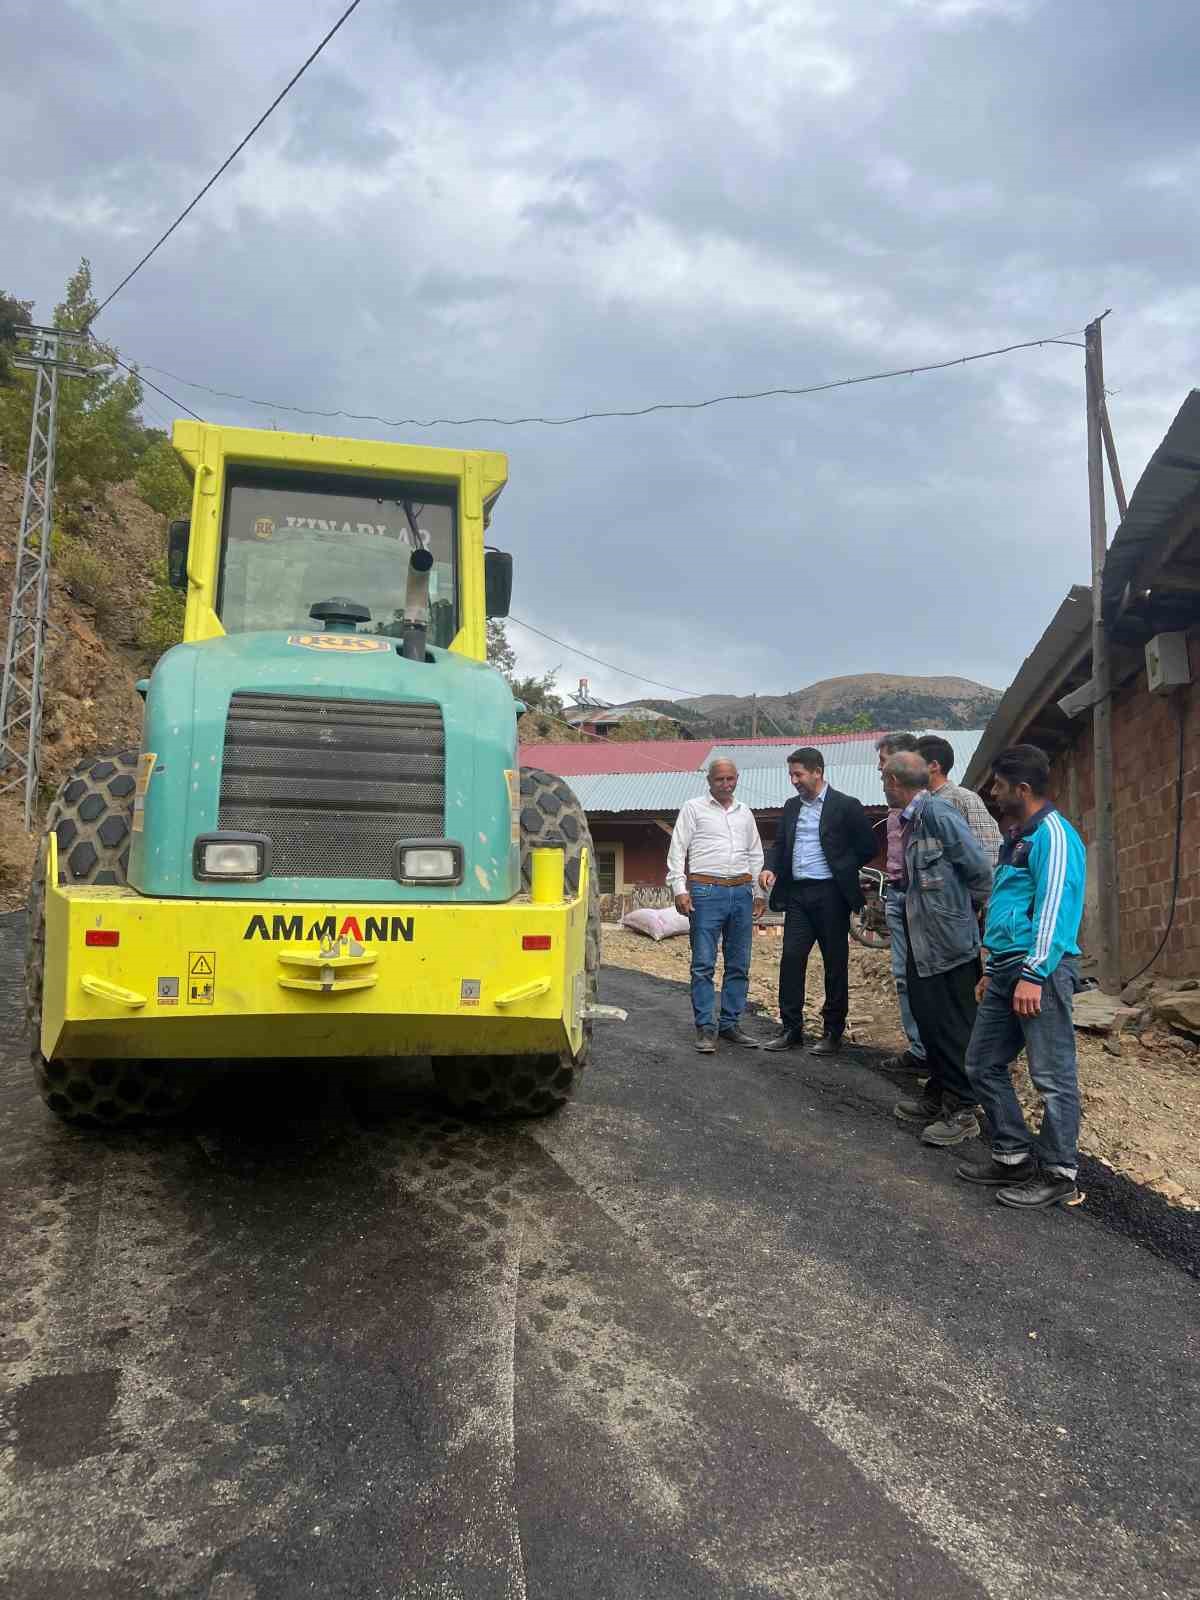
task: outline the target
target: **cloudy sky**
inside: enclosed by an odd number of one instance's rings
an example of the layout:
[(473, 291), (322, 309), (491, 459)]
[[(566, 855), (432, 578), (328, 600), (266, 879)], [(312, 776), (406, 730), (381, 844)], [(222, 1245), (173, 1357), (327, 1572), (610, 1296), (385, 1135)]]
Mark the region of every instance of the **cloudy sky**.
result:
[[(838, 379), (1077, 330), (1104, 308), (1106, 377), (1122, 468), (1130, 488), (1198, 373), (1196, 15), (1194, 0), (366, 0), (243, 156), (98, 323), (98, 330), (207, 419), (305, 427), (284, 404), (400, 417), (558, 415)], [(506, 450), (511, 474), (492, 532), (516, 557), (515, 615), (581, 649), (691, 691), (781, 692), (826, 676), (864, 671), (954, 673), (1004, 687), (1069, 585), (1089, 574), (1082, 350), (1050, 345), (958, 369), (838, 391), (566, 427), (400, 429), (343, 421), (308, 427)], [(81, 254), (106, 294), (236, 143), (341, 10), (341, 1), (5, 0), (0, 76), (0, 285), (49, 312)], [(650, 691), (511, 626), (522, 663), (619, 699)], [(209, 395), (180, 378), (273, 402), (264, 408)], [(148, 422), (175, 414), (149, 395)]]

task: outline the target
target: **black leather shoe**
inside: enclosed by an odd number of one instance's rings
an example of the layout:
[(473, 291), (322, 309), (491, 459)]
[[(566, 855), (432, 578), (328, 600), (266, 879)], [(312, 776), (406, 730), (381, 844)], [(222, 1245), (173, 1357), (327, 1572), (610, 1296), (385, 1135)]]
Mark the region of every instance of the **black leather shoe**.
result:
[(1012, 1208), (1030, 1210), (1068, 1202), (1076, 1198), (1078, 1193), (1074, 1179), (1036, 1170), (1025, 1181), (997, 1189), (996, 1198), (999, 1203)]
[(962, 1162), (955, 1169), (957, 1177), (966, 1182), (979, 1185), (1005, 1187), (1021, 1184), (1036, 1173), (1035, 1163), (1028, 1158), (1016, 1163), (1006, 1164), (990, 1158), (979, 1162)]
[(719, 1030), (719, 1038), (743, 1046), (753, 1048), (760, 1048), (761, 1041), (753, 1037), (741, 1029), (740, 1025), (734, 1025), (733, 1027)]
[(879, 1070), (892, 1073), (919, 1074), (927, 1072), (927, 1064), (925, 1060), (916, 1058), (907, 1051), (886, 1058), (879, 1063)]
[(842, 1045), (842, 1038), (840, 1034), (827, 1033), (811, 1047), (808, 1053), (815, 1056), (835, 1055), (839, 1053)]
[(779, 1051), (802, 1048), (804, 1042), (803, 1030), (783, 1030), (779, 1034), (763, 1043), (760, 1048), (769, 1051)]

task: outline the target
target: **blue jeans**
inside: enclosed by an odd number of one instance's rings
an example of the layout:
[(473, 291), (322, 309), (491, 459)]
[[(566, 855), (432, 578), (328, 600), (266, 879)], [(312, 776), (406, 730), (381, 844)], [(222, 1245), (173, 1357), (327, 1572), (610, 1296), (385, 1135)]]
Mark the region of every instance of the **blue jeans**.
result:
[[(1019, 1018), (1012, 1009), (1013, 992), (1019, 977), (1019, 968), (992, 978), (978, 1011), (966, 1057), (966, 1071), (988, 1118), (993, 1153), (998, 1160), (1010, 1162), (1035, 1154), (1042, 1168), (1071, 1177), (1076, 1176), (1080, 1107), (1072, 1007), (1077, 980), (1077, 961), (1065, 957), (1043, 985), (1041, 1010), (1038, 1016)], [(1024, 1046), (1031, 1078), (1044, 1104), (1041, 1128), (1035, 1140), (1028, 1128), (1015, 1093), (1009, 1069)]]
[(902, 1026), (908, 1042), (908, 1053), (913, 1059), (923, 1061), (926, 1057), (926, 1050), (911, 1008), (908, 991), (907, 972), (908, 938), (905, 920), (905, 893), (888, 886), (885, 898), (885, 914), (890, 936), (891, 967), (898, 1000)]
[(724, 971), (718, 1027), (722, 1031), (736, 1026), (746, 1003), (753, 934), (753, 902), (751, 885), (728, 887), (688, 882), (687, 888), (694, 906), (690, 920), (691, 960), (691, 996), (696, 1027), (711, 1029), (714, 1025), (715, 992), (713, 980), (718, 947), (723, 945)]

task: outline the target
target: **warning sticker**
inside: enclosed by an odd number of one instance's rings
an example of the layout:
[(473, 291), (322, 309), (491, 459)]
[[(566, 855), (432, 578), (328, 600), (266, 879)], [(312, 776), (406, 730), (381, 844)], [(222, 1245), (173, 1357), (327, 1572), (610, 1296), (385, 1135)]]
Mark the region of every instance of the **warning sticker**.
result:
[(462, 979), (460, 989), (460, 1006), (467, 1007), (478, 1007), (481, 995), (481, 980), (475, 979)]
[(214, 951), (191, 951), (188, 957), (188, 983), (187, 1004), (192, 1005), (213, 1005), (215, 992), (216, 958)]
[(510, 839), (512, 844), (519, 844), (521, 823), (520, 817), (521, 809), (519, 772), (507, 768), (504, 774), (509, 793), (510, 813)]
[(288, 636), (287, 644), (316, 650), (356, 653), (387, 651), (393, 647), (388, 639), (350, 634), (297, 634)]
[(179, 1005), (180, 979), (176, 976), (160, 976), (157, 980), (157, 1003), (161, 1006), (175, 1006)]
[(132, 830), (136, 832), (143, 831), (145, 800), (153, 774), (157, 757), (154, 752), (144, 752), (139, 759), (133, 806)]

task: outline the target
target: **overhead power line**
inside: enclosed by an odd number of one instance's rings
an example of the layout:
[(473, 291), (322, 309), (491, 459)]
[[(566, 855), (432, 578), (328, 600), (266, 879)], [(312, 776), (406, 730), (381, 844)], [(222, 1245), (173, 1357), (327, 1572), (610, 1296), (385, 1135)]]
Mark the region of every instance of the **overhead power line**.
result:
[(191, 212), (243, 150), (360, 4), (362, 0), (353, 0), (292, 77), (233, 150), (161, 236), (100, 304), (84, 331), (88, 331), (92, 323), (148, 262)]
[(562, 417), (531, 415), (509, 417), (479, 416), (460, 418), (388, 418), (378, 414), (352, 412), (348, 410), (308, 408), (260, 398), (213, 387), (154, 366), (146, 368), (187, 386), (218, 397), (278, 412), (285, 411), (302, 416), (374, 423), (391, 428), (463, 427), (487, 424), (508, 427), (535, 425), (562, 427), (593, 420), (642, 417), (666, 411), (695, 411), (722, 404), (755, 401), (775, 397), (799, 397), (854, 386), (948, 369), (1019, 351), (1053, 345), (1082, 347), (1072, 334), (1083, 330), (1072, 330), (1062, 334), (1023, 341), (946, 360), (881, 371), (797, 387), (779, 387), (723, 394), (700, 399), (657, 402), (636, 408), (590, 411)]
[(506, 620), (515, 622), (520, 626), (563, 649), (603, 667), (644, 683), (690, 697), (701, 698), (705, 697), (698, 691), (684, 688), (648, 678), (596, 657), (550, 635), (510, 613)]
[[(142, 370), (127, 363), (111, 350), (105, 350), (105, 355), (141, 383), (198, 421), (204, 421), (203, 417), (177, 398), (155, 384), (144, 376)], [(89, 338), (95, 343), (94, 336), (89, 333)]]
[[(639, 682), (693, 698), (709, 698), (699, 691), (665, 683), (658, 680), (653, 680), (590, 654), (550, 635), (510, 613), (507, 620), (515, 622), (520, 626), (570, 653)], [(760, 705), (762, 716), (775, 727), (779, 736), (785, 738), (794, 737), (784, 731), (770, 714)]]

